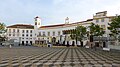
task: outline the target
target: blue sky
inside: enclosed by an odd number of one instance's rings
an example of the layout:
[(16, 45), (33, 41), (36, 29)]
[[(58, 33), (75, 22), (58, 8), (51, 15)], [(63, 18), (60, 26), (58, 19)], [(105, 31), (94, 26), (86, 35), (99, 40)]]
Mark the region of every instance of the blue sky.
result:
[(0, 22), (4, 22), (6, 25), (19, 24), (25, 23), (26, 24), (34, 24), (34, 18), (35, 16), (39, 16), (42, 20), (42, 25), (60, 24), (64, 23), (64, 19), (67, 17), (71, 18), (70, 19), (71, 24), (73, 22), (83, 21), (87, 19), (92, 18), (93, 14), (95, 14), (97, 12), (104, 11), (108, 11), (108, 15), (111, 15), (120, 14), (120, 0), (114, 0), (116, 1), (112, 0), (1, 0), (0, 3)]

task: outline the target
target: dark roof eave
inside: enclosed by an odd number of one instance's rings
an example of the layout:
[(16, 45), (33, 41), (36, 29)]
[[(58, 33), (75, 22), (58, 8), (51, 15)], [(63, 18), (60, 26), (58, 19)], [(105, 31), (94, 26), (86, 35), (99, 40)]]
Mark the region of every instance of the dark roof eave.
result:
[(14, 24), (16, 25), (7, 26), (7, 28), (16, 28), (29, 29), (34, 29), (34, 27), (35, 26), (31, 25), (19, 24)]

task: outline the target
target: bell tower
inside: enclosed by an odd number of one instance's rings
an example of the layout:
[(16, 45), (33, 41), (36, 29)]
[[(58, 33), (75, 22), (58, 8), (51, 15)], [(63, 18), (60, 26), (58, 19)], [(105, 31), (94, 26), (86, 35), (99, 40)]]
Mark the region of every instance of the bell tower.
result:
[(38, 29), (41, 25), (41, 20), (38, 16), (34, 18), (35, 22), (35, 25)]
[(65, 24), (69, 24), (69, 19), (68, 16), (65, 20)]
[(34, 29), (35, 33), (34, 31), (36, 38), (39, 32), (38, 31), (41, 26), (41, 20), (38, 16), (34, 18)]

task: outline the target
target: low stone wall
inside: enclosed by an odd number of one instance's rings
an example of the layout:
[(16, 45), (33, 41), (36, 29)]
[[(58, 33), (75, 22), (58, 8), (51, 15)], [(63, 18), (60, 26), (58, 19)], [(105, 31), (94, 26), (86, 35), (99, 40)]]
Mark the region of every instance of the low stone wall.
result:
[(108, 45), (108, 48), (113, 49), (120, 50), (120, 45)]

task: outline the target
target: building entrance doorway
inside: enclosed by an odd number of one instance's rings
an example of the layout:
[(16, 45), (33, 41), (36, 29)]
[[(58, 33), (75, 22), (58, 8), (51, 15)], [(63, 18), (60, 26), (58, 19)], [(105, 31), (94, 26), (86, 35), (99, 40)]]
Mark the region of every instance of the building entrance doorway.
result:
[(106, 43), (104, 41), (103, 43), (103, 47), (106, 47)]
[(95, 45), (97, 47), (99, 47), (99, 42), (96, 42)]
[(26, 47), (28, 45), (28, 41), (26, 41)]
[(75, 46), (75, 42), (73, 40), (72, 42), (72, 46)]
[(52, 44), (55, 45), (56, 45), (56, 38), (54, 36), (52, 39)]
[(64, 40), (62, 46), (65, 46), (65, 42)]
[(24, 45), (24, 41), (22, 41), (22, 45)]
[(83, 42), (81, 42), (81, 47), (83, 47)]
[(32, 45), (32, 41), (30, 41), (30, 45)]

